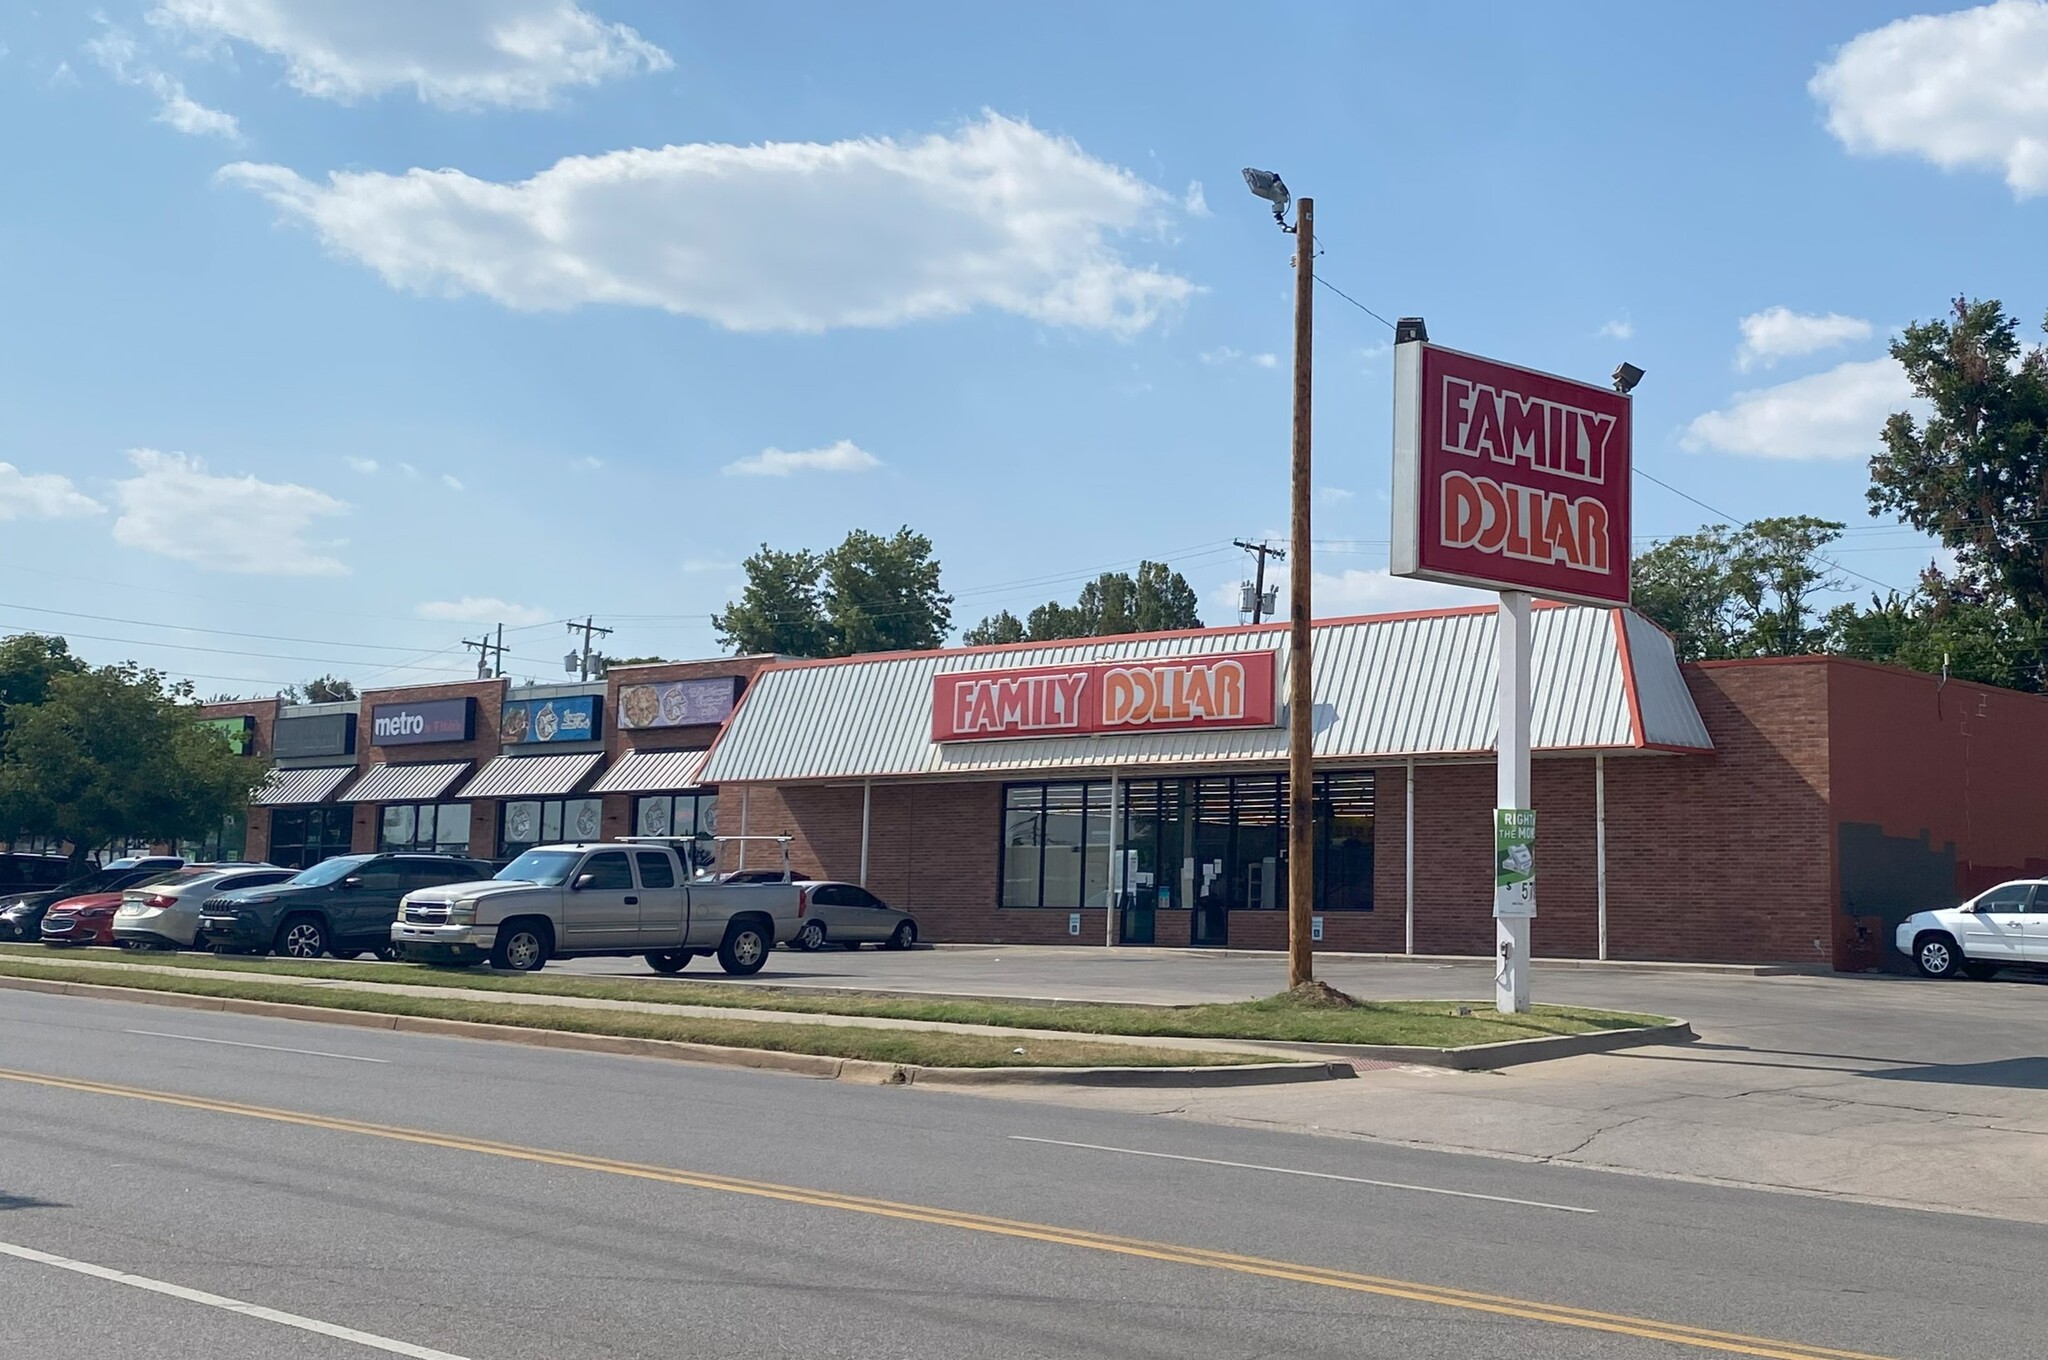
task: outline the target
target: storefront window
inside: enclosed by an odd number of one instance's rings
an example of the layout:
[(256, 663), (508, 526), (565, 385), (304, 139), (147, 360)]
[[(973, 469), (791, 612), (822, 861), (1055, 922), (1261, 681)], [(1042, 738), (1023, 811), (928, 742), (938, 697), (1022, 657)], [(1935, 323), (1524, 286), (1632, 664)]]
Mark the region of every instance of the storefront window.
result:
[[(1123, 826), (1116, 840), (1125, 856), (1122, 888), (1125, 906), (1140, 900), (1158, 909), (1283, 910), (1287, 891), (1287, 780), (1283, 774), (1128, 781), (1121, 788)], [(1001, 906), (1068, 909), (1102, 906), (1108, 899), (1112, 823), (1108, 782), (1010, 785), (1005, 789), (1002, 836)], [(1314, 795), (1316, 854), (1315, 910), (1372, 910), (1374, 775), (1363, 771), (1318, 775)]]
[[(633, 819), (635, 834), (649, 837), (708, 838), (717, 835), (717, 795), (714, 790), (689, 794), (644, 796), (635, 800)], [(700, 840), (691, 850), (692, 866), (700, 872), (715, 866), (717, 849), (707, 840)]]
[(464, 855), (468, 853), (470, 834), (470, 807), (465, 803), (447, 804), (393, 804), (383, 806), (378, 847), (380, 851), (417, 851)]
[(246, 813), (231, 813), (225, 815), (221, 823), (200, 840), (181, 842), (180, 854), (190, 862), (209, 862), (238, 861), (244, 857), (246, 846)]
[(598, 839), (602, 833), (602, 800), (598, 798), (508, 801), (502, 805), (498, 851), (500, 858), (511, 859), (535, 845), (569, 841)]
[(352, 848), (353, 807), (345, 805), (311, 805), (273, 808), (270, 818), (270, 846), (267, 858), (269, 862), (285, 868), (304, 869), (334, 855), (349, 853)]

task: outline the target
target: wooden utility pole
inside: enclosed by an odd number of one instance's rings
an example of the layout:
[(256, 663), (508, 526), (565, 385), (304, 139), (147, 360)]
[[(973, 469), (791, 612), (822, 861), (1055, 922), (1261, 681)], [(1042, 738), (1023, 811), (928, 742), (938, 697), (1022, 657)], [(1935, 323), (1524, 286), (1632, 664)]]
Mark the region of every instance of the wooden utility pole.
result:
[(1313, 199), (1303, 197), (1297, 201), (1295, 273), (1296, 287), (1292, 437), (1292, 504), (1290, 556), (1290, 656), (1288, 686), (1289, 767), (1288, 985), (1290, 989), (1314, 981), (1311, 929), (1314, 882), (1314, 842), (1312, 745), (1314, 727), (1311, 672), (1311, 577), (1310, 564), (1313, 233)]
[(463, 640), (463, 646), (478, 651), (478, 679), (484, 679), (503, 675), (503, 657), (505, 649), (502, 639), (503, 627), (502, 623), (497, 626), (497, 641), (493, 643), (488, 633), (478, 640)]
[(609, 636), (614, 630), (594, 625), (594, 619), (588, 617), (581, 623), (569, 622), (567, 631), (572, 635), (580, 633), (582, 637), (580, 653), (572, 653), (570, 662), (577, 671), (581, 680), (586, 682), (590, 679), (593, 659), (592, 636)]
[(1234, 545), (1255, 555), (1257, 559), (1253, 599), (1252, 623), (1255, 627), (1264, 620), (1265, 579), (1266, 563), (1269, 557), (1285, 560), (1286, 554), (1284, 550), (1272, 547), (1263, 542), (1255, 544), (1241, 540), (1233, 540)]

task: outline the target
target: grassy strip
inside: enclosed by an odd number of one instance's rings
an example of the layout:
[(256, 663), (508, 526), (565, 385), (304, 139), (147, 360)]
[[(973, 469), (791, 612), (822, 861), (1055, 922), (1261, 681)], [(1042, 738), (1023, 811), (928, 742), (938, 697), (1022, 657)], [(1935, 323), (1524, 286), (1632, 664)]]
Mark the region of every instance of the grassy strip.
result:
[(1028, 1041), (956, 1033), (657, 1015), (618, 1011), (526, 1006), (458, 997), (420, 997), (340, 990), (276, 982), (230, 980), (71, 966), (51, 967), (0, 961), (0, 975), (193, 995), (294, 1004), (337, 1010), (469, 1021), (533, 1029), (623, 1036), (937, 1067), (1183, 1067), (1271, 1062), (1267, 1057), (1070, 1040)]
[[(438, 987), (475, 992), (503, 992), (913, 1020), (1114, 1035), (1396, 1045), (1443, 1048), (1662, 1024), (1666, 1017), (1573, 1007), (1539, 1006), (1529, 1013), (1504, 1017), (1486, 1003), (1467, 1003), (1472, 1014), (1457, 1015), (1458, 1003), (1443, 1001), (1369, 1002), (1343, 1009), (1309, 1005), (1285, 996), (1245, 1002), (1169, 1007), (1093, 1003), (921, 998), (907, 995), (833, 994), (780, 990), (768, 984), (494, 973), (482, 970), (452, 971), (405, 964), (312, 963), (191, 954), (120, 955), (123, 962), (252, 972), (271, 976), (332, 978)], [(41, 946), (0, 946), (0, 953), (50, 954)], [(94, 956), (111, 957), (113, 951), (93, 950)]]

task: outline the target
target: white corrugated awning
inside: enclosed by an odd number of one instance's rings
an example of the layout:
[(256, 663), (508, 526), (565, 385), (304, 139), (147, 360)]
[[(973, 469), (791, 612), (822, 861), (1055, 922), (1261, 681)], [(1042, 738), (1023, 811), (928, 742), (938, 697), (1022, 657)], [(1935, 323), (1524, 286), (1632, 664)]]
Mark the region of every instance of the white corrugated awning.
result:
[(371, 767), (338, 801), (350, 803), (419, 802), (433, 801), (443, 797), (459, 778), (471, 768), (471, 761), (415, 764), (388, 764)]
[(702, 768), (709, 752), (703, 750), (635, 751), (626, 752), (592, 787), (593, 793), (641, 793), (674, 792), (698, 787)]
[(603, 757), (601, 750), (557, 755), (498, 756), (475, 775), (455, 796), (461, 799), (558, 796), (573, 792)]
[[(933, 677), (943, 672), (1020, 669), (1261, 650), (1276, 650), (1280, 677), (1287, 673), (1288, 629), (1270, 626), (780, 664), (759, 673), (698, 775), (705, 783), (772, 782), (877, 777), (998, 775), (1018, 772), (1285, 762), (1288, 738), (1284, 710), (1276, 727), (946, 742), (932, 741)], [(1491, 756), (1496, 742), (1496, 608), (1483, 606), (1315, 623), (1313, 755), (1318, 762)], [(1544, 605), (1533, 611), (1532, 736), (1537, 752), (1710, 751), (1713, 745), (1691, 699), (1667, 634), (1628, 610)]]
[(264, 783), (252, 795), (250, 800), (253, 805), (270, 806), (313, 804), (323, 802), (355, 772), (352, 766), (288, 769), (274, 768), (268, 772)]

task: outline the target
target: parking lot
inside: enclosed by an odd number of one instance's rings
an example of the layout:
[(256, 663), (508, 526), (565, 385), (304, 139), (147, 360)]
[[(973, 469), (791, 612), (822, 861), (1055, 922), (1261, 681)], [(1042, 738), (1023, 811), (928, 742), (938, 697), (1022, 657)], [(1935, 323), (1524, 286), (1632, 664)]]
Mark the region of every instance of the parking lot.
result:
[[(1538, 967), (1536, 1000), (1652, 1011), (1688, 1018), (1699, 1042), (1575, 1058), (1484, 1074), (1402, 1069), (1369, 1072), (1359, 1081), (1240, 1092), (1092, 1092), (1057, 1099), (1222, 1123), (1278, 1127), (1627, 1171), (1787, 1189), (2048, 1222), (2048, 985), (2014, 975), (1987, 984), (1881, 975), (1752, 976), (1700, 971)], [(1178, 1003), (1258, 997), (1281, 989), (1285, 965), (1280, 956), (1086, 948), (950, 947), (906, 953), (778, 950), (759, 983), (947, 993)], [(1323, 957), (1317, 976), (1362, 998), (1487, 998), (1492, 980), (1488, 964)], [(638, 961), (589, 961), (551, 966), (588, 973), (646, 973)]]

